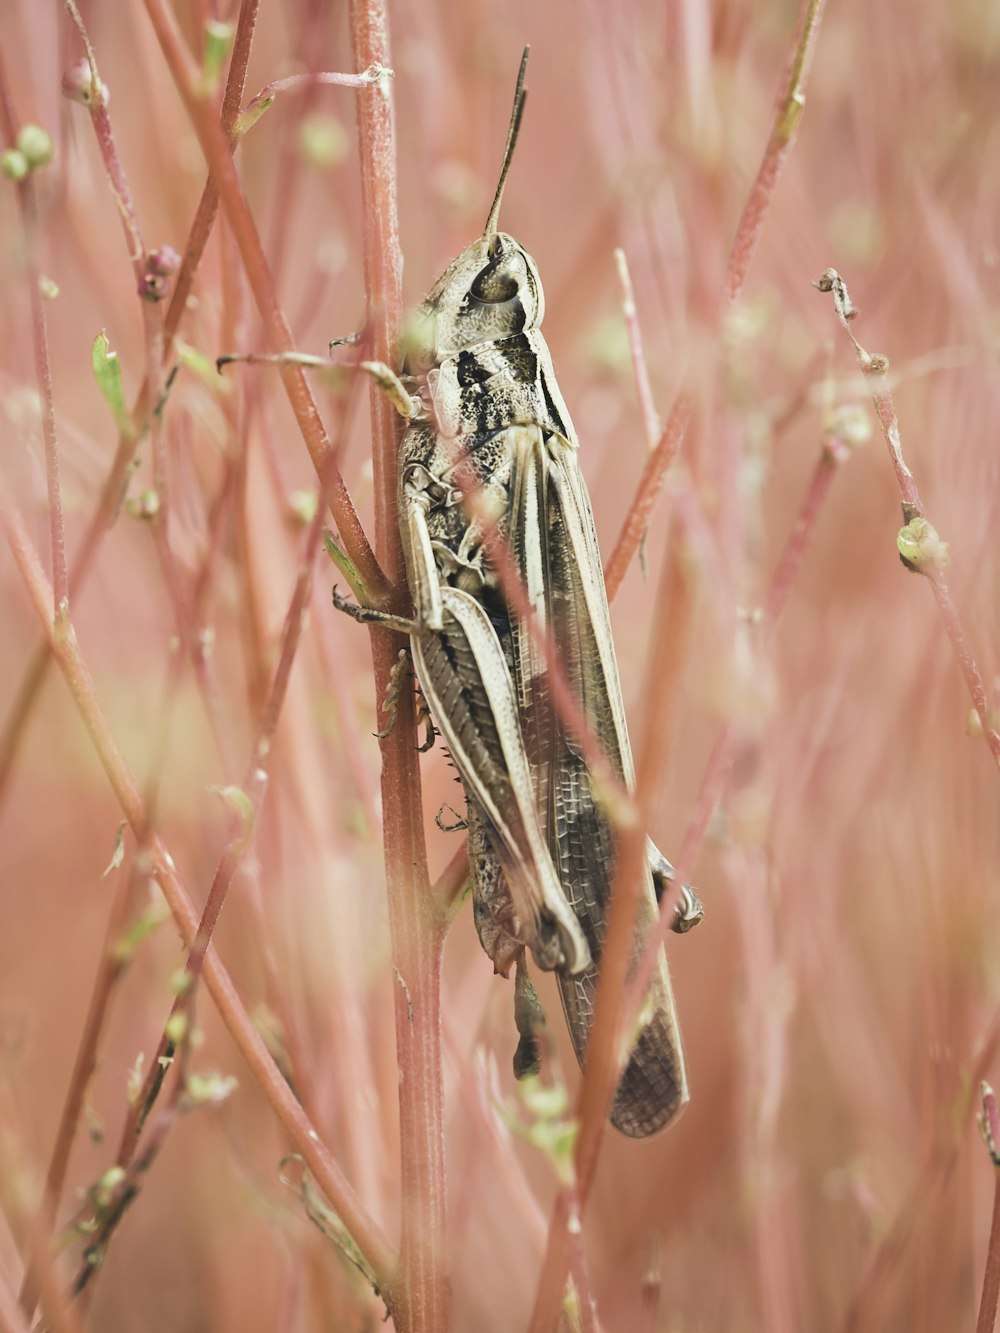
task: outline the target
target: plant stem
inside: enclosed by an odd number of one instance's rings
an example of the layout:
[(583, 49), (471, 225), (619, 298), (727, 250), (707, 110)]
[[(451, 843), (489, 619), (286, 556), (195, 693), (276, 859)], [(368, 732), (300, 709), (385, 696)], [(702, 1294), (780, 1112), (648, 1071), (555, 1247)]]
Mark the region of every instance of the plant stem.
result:
[[(69, 597), (76, 597), (85, 582), (97, 550), (117, 514), (130, 464), (158, 401), (156, 387), (160, 377), (160, 368), (152, 375), (148, 369), (129, 414), (129, 428), (120, 432), (115, 453), (97, 504), (69, 571)], [(218, 191), (209, 175), (193, 221), (164, 322), (162, 338), (162, 358), (165, 365), (192, 289), (194, 277), (213, 227), (218, 208)], [(48, 640), (43, 637), (30, 659), (12, 703), (0, 739), (0, 798), (4, 793), (22, 737), (51, 660)], [(260, 0), (242, 0), (223, 104), (222, 125), (231, 139), (241, 104), (250, 46)]]
[[(117, 799), (137, 841), (147, 840), (153, 873), (162, 890), (188, 948), (196, 937), (199, 918), (166, 844), (159, 835), (149, 833), (147, 816), (137, 785), (108, 727), (70, 622), (58, 634), (50, 618), (51, 590), (18, 513), (0, 492), (0, 519), (17, 565), (43, 625), (49, 635), (51, 648)], [(396, 1266), (396, 1257), (376, 1222), (371, 1218), (318, 1135), (260, 1037), (215, 949), (210, 947), (204, 962), (203, 977), (222, 1019), (269, 1103), (326, 1195), (380, 1279), (387, 1281)]]
[(980, 1305), (975, 1333), (993, 1333), (1000, 1299), (1000, 1145), (1000, 1115), (993, 1090), (985, 1081), (981, 1086), (982, 1107), (980, 1126), (989, 1150), (994, 1172), (994, 1199)]
[[(759, 240), (780, 172), (792, 147), (805, 104), (805, 84), (815, 50), (825, 0), (802, 0), (798, 24), (767, 144), (758, 172), (745, 204), (732, 245), (723, 286), (730, 305), (740, 295), (751, 260)], [(657, 445), (649, 457), (616, 544), (606, 565), (605, 576), (610, 599), (618, 588), (640, 544), (665, 477), (682, 444), (692, 411), (690, 377), (686, 375)]]
[[(852, 323), (857, 313), (841, 276), (832, 268), (826, 270), (816, 284), (820, 290), (832, 294), (838, 318), (853, 346), (861, 369), (872, 385), (872, 399), (900, 491), (905, 523), (924, 516), (925, 512), (915, 478), (904, 456), (898, 419), (887, 380), (888, 360), (885, 356), (870, 354), (853, 334)], [(943, 572), (944, 558), (935, 558), (910, 568), (928, 578), (946, 631), (956, 656), (983, 733), (996, 765), (1000, 768), (1000, 732), (992, 723), (984, 683)]]
[[(46, 322), (38, 262), (38, 213), (33, 173), (29, 172), (17, 183), (16, 190), (21, 217), (25, 273), (29, 293), (34, 357), (40, 404), (45, 458), (54, 604), (51, 612), (58, 620), (68, 614), (69, 594), (54, 404)], [(11, 101), (5, 67), (0, 57), (0, 128), (8, 145), (14, 147), (19, 121)]]
[[(450, 1296), (447, 1254), (440, 987), (446, 916), (429, 886), (412, 690), (401, 699), (394, 728), (381, 742), (384, 849), (393, 962), (397, 983), (394, 993), (400, 1111), (402, 1212), (399, 1270), (392, 1284), (395, 1318), (400, 1329), (433, 1331), (447, 1328)], [(383, 78), (374, 88), (360, 91), (356, 97), (364, 219), (364, 262), (368, 334), (373, 359), (397, 365), (401, 307), (401, 256), (398, 235), (394, 109), (389, 82)], [(392, 583), (406, 586), (396, 511), (397, 418), (393, 407), (373, 382), (370, 389), (377, 553)], [(356, 68), (390, 67), (387, 15), (383, 0), (352, 0), (349, 6), (352, 49)], [(384, 698), (403, 638), (376, 628), (370, 634), (377, 697)]]
[[(672, 919), (674, 895), (665, 893), (658, 925), (651, 934), (626, 1004), (623, 972), (618, 992), (612, 995), (607, 973), (609, 958), (618, 972), (628, 961), (630, 918), (611, 936), (618, 900), (631, 885), (625, 874), (639, 879), (641, 840), (626, 833), (621, 837), (600, 982), (578, 1106), (581, 1125), (575, 1156), (581, 1207), (585, 1205), (595, 1168), (608, 1104), (613, 1093), (614, 1053), (622, 1019), (636, 1012), (637, 998), (644, 993), (668, 922)], [(791, 147), (804, 103), (804, 84), (815, 47), (824, 0), (803, 0), (791, 55), (763, 160), (743, 211), (727, 266), (725, 289), (730, 303), (739, 295), (766, 216), (780, 169)], [(694, 410), (686, 376), (659, 440), (648, 461), (621, 534), (604, 572), (609, 601), (615, 595), (641, 540), (666, 473), (681, 446)], [(530, 1326), (533, 1333), (544, 1333), (555, 1326), (569, 1262), (569, 1224), (572, 1214), (568, 1192), (561, 1189), (556, 1201)], [(691, 597), (682, 574), (676, 568), (665, 584), (677, 609), (676, 640), (654, 648), (654, 662), (663, 657), (663, 669), (675, 685), (683, 659), (682, 643), (690, 626)], [(659, 784), (659, 766), (668, 747), (661, 743), (659, 755), (651, 753), (650, 736), (661, 728), (665, 739), (670, 731), (667, 712), (654, 728), (651, 721), (637, 769), (637, 805), (642, 813)], [(673, 687), (660, 676), (650, 696), (655, 702)], [(628, 322), (633, 342), (638, 339), (638, 325), (630, 316)], [(634, 362), (641, 383), (644, 356)]]
[[(268, 262), (239, 180), (228, 137), (218, 119), (214, 98), (205, 96), (200, 73), (186, 48), (174, 18), (164, 0), (145, 0), (146, 9), (166, 60), (189, 115), (219, 193), (220, 200), (238, 247), (273, 352), (286, 354), (295, 350), (291, 333), (276, 296)], [(387, 601), (391, 588), (372, 551), (339, 470), (330, 472), (330, 508), (346, 551), (359, 570), (374, 602), (381, 604)], [(317, 475), (323, 478), (332, 448), (302, 368), (288, 362), (280, 367), (279, 373)], [(361, 94), (374, 99), (379, 95), (376, 84)]]

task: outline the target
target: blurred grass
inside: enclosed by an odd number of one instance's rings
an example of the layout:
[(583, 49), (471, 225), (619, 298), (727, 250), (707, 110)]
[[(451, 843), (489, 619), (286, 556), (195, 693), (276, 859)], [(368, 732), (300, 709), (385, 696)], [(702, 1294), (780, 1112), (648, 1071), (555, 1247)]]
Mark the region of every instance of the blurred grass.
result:
[[(688, 367), (699, 413), (684, 453), (719, 556), (711, 581), (694, 567), (701, 610), (656, 839), (668, 853), (679, 844), (718, 724), (735, 712), (744, 732), (726, 801), (695, 872), (708, 920), (669, 951), (691, 1070), (692, 1103), (675, 1131), (642, 1146), (608, 1138), (585, 1228), (594, 1289), (605, 1328), (636, 1328), (652, 1234), (659, 1235), (661, 1330), (935, 1329), (971, 1326), (984, 1258), (993, 1172), (974, 1132), (975, 1079), (997, 1073), (997, 776), (985, 747), (964, 735), (968, 698), (927, 588), (897, 561), (898, 496), (878, 433), (839, 474), (766, 662), (745, 648), (740, 611), (761, 601), (821, 445), (824, 405), (866, 402), (830, 305), (809, 284), (831, 263), (848, 279), (864, 345), (889, 355), (904, 445), (936, 527), (951, 547), (950, 585), (994, 697), (998, 656), (997, 243), (1000, 185), (996, 106), (1000, 21), (989, 7), (843, 3), (826, 13), (798, 143), (774, 197), (741, 304), (720, 335), (715, 320), (729, 243), (764, 141), (796, 14), (789, 5), (420, 4), (392, 9), (406, 290), (416, 302), (486, 215), (520, 46), (532, 42), (529, 101), (502, 222), (536, 256), (547, 293), (546, 333), (579, 436), (604, 551), (612, 548), (643, 463), (643, 431), (622, 339), (613, 246), (629, 255), (656, 403), (664, 416)], [(225, 811), (208, 786), (239, 781), (302, 547), (288, 498), (316, 481), (274, 376), (233, 366), (217, 388), (182, 370), (166, 406), (171, 554), (186, 595), (214, 549), (205, 603), (218, 744), (189, 667), (169, 685), (176, 624), (148, 524), (124, 510), (105, 538), (73, 619), (115, 734), (139, 777), (158, 790), (158, 824), (200, 905), (225, 836)], [(395, 1235), (399, 1184), (392, 998), (378, 829), (376, 719), (366, 636), (330, 611), (324, 569), (278, 734), (253, 864), (234, 885), (216, 941), (250, 1011), (266, 1000), (294, 1025), (322, 1133), (374, 1215)], [(379, 1314), (277, 1179), (282, 1135), (203, 996), (196, 1067), (236, 1073), (241, 1087), (226, 1104), (182, 1119), (113, 1242), (93, 1299), (91, 1326), (103, 1330), (362, 1328)], [(49, 1157), (117, 880), (132, 874), (137, 913), (148, 887), (134, 859), (103, 881), (120, 815), (56, 674), (36, 702), (0, 812), (0, 1068), (18, 1171), (6, 1160), (0, 1264), (16, 1290), (20, 1275), (17, 1195), (30, 1204)], [(57, 158), (39, 177), (43, 271), (60, 289), (47, 307), (70, 553), (86, 527), (114, 449), (113, 424), (89, 366), (92, 340), (106, 328), (131, 402), (144, 373), (140, 302), (85, 111), (59, 98), (60, 77), (80, 54), (62, 14), (15, 0), (3, 46), (17, 111), (54, 134)], [(530, 1308), (554, 1178), (545, 1160), (496, 1126), (481, 1048), (512, 1098), (510, 988), (492, 977), (465, 910), (450, 931), (445, 973), (447, 1131), (455, 1329), (522, 1328)], [(239, 166), (298, 345), (313, 352), (359, 326), (363, 311), (356, 156), (302, 153), (305, 130), (354, 145), (352, 92), (325, 87), (279, 98), (240, 147)], [(205, 175), (199, 151), (140, 9), (93, 5), (86, 13), (147, 246), (183, 246)], [(107, 1164), (124, 1115), (126, 1074), (140, 1049), (150, 1055), (169, 1007), (168, 979), (182, 958), (169, 923), (145, 945), (118, 990), (88, 1100), (109, 1141), (78, 1141), (60, 1220)], [(13, 189), (0, 188), (0, 396), (5, 478), (44, 553), (48, 530), (29, 325)], [(223, 224), (216, 225), (180, 335), (204, 357), (263, 345)], [(344, 20), (292, 3), (263, 8), (247, 92), (295, 70), (349, 68)], [(648, 584), (634, 564), (613, 610), (632, 731), (642, 733), (645, 645), (667, 524), (654, 520), (647, 539)], [(0, 697), (5, 718), (38, 634), (33, 613), (4, 546)], [(457, 846), (432, 826), (435, 809), (458, 792), (438, 751), (423, 761), (432, 867), (443, 866)], [(372, 512), (366, 422), (350, 420), (341, 466), (364, 519)], [(249, 896), (257, 891), (276, 974), (268, 980)], [(336, 387), (317, 391), (334, 435), (346, 404)], [(151, 484), (148, 441), (128, 495)], [(574, 1087), (577, 1070), (559, 1032), (563, 1073)], [(557, 1033), (555, 989), (541, 987)]]

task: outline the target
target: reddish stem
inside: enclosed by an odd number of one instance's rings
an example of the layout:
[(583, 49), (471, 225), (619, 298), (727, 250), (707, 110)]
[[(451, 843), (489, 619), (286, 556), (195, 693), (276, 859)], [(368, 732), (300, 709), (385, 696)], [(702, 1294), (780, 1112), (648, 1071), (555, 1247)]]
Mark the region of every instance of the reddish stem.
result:
[[(724, 791), (741, 733), (734, 723), (728, 721), (720, 730), (705, 770), (676, 863), (674, 885), (662, 896), (658, 923), (645, 943), (642, 957), (630, 982), (624, 1010), (626, 1024), (634, 1020), (640, 1009), (658, 959), (659, 950), (674, 919), (674, 910), (681, 887), (692, 873), (712, 815)], [(824, 444), (794, 526), (777, 565), (766, 602), (761, 633), (762, 647), (766, 646), (800, 568), (838, 466), (848, 455), (846, 445), (832, 438)]]
[(981, 1123), (994, 1169), (994, 1199), (980, 1305), (975, 1333), (993, 1333), (996, 1323), (998, 1304), (1000, 1300), (1000, 1154), (1000, 1117), (994, 1092), (988, 1084), (984, 1082), (981, 1086), (982, 1102), (982, 1114)]
[[(623, 1013), (637, 1013), (636, 997), (646, 994), (635, 987), (626, 1006), (616, 1005), (607, 980), (612, 920), (623, 885), (628, 890), (627, 872), (638, 878), (642, 848), (639, 838), (626, 834), (619, 843), (619, 860), (609, 914), (608, 938), (579, 1102), (581, 1125), (575, 1158), (583, 1201), (587, 1198), (603, 1130), (603, 1116), (613, 1093), (615, 1061), (611, 1057), (620, 1028), (615, 1020)], [(739, 295), (782, 164), (793, 141), (804, 100), (804, 86), (816, 41), (824, 0), (803, 0), (789, 67), (762, 165), (741, 219), (728, 264), (726, 290), (731, 300)], [(664, 476), (683, 441), (693, 408), (688, 389), (682, 386), (660, 439), (647, 464), (635, 498), (605, 573), (609, 599), (613, 597), (639, 544)], [(567, 1227), (570, 1212), (565, 1191), (559, 1192), (556, 1202), (531, 1323), (532, 1333), (540, 1333), (554, 1327), (568, 1264)], [(658, 926), (652, 933), (635, 980), (647, 985), (666, 926), (673, 919), (674, 894), (665, 894)], [(679, 639), (683, 639), (690, 619), (690, 601), (682, 580), (674, 583), (674, 591), (683, 610)], [(624, 951), (616, 968), (624, 984), (630, 940), (625, 937), (627, 922), (615, 944)], [(642, 812), (646, 795), (645, 762), (639, 768), (637, 803)], [(667, 659), (678, 672), (682, 654), (677, 646), (667, 645)], [(661, 680), (650, 696), (655, 700), (669, 693)], [(648, 739), (643, 751), (644, 762), (651, 749)], [(648, 761), (655, 772), (655, 757)], [(725, 742), (717, 748), (724, 754)]]
[[(619, 841), (593, 1018), (577, 1102), (579, 1129), (574, 1156), (576, 1184), (557, 1196), (530, 1326), (533, 1333), (555, 1327), (571, 1255), (573, 1217), (585, 1206), (593, 1180), (608, 1110), (620, 1074), (621, 1018), (633, 947), (637, 900), (643, 882), (646, 851), (645, 832), (669, 755), (672, 712), (680, 673), (686, 658), (692, 606), (691, 590), (676, 553), (667, 550), (648, 676), (656, 688), (646, 690), (650, 711), (637, 764), (636, 803), (639, 821), (622, 831)], [(578, 1191), (579, 1205), (574, 1202), (573, 1191)]]
[[(133, 1101), (122, 1131), (116, 1164), (129, 1170), (117, 1191), (118, 1199), (91, 1244), (103, 1252), (139, 1187), (139, 1178), (150, 1168), (174, 1122), (187, 1079), (197, 984), (203, 969), (209, 946), (233, 877), (250, 848), (266, 790), (268, 760), (298, 645), (311, 589), (313, 568), (322, 533), (324, 506), (320, 503), (314, 516), (293, 595), (285, 619), (278, 660), (242, 784), (242, 792), (249, 802), (220, 858), (198, 928), (189, 949), (184, 979), (180, 986), (140, 1092)], [(179, 1066), (169, 1104), (159, 1116), (139, 1154), (139, 1135), (158, 1095), (175, 1046), (179, 1046)], [(178, 1019), (183, 1019), (183, 1037), (169, 1034)], [(86, 1279), (89, 1292), (93, 1286), (85, 1263), (78, 1289)]]
[[(109, 1013), (115, 988), (125, 968), (114, 951), (126, 924), (132, 884), (131, 877), (127, 872), (121, 876), (109, 917), (99, 966), (89, 1004), (46, 1175), (42, 1198), (35, 1223), (42, 1245), (49, 1245), (81, 1112), (90, 1082), (97, 1065), (100, 1037)], [(38, 1256), (34, 1252), (25, 1272), (20, 1295), (21, 1310), (28, 1319), (33, 1315), (38, 1298), (39, 1284)]]
[(693, 412), (693, 402), (687, 390), (683, 387), (675, 400), (666, 424), (655, 448), (648, 457), (636, 493), (617, 542), (605, 567), (605, 582), (609, 600), (613, 600), (623, 581), (629, 565), (637, 550), (648, 524), (666, 474), (682, 446)]
[(744, 207), (728, 261), (726, 277), (726, 292), (730, 302), (739, 296), (758, 242), (779, 175), (793, 144), (805, 105), (805, 88), (814, 55), (825, 0), (805, 0), (800, 9), (791, 58), (787, 67), (768, 142), (756, 177)]
[[(440, 1000), (441, 960), (446, 918), (429, 885), (412, 692), (406, 692), (398, 708), (396, 725), (381, 742), (384, 849), (395, 985), (394, 990), (401, 1138), (401, 1217), (400, 1266), (392, 1281), (393, 1310), (399, 1329), (446, 1330), (450, 1303), (446, 1225), (446, 1194)], [(373, 358), (397, 365), (402, 265), (398, 234), (394, 108), (389, 82), (383, 78), (375, 88), (360, 91), (356, 99), (364, 219), (364, 263), (368, 332)], [(392, 583), (406, 587), (396, 511), (396, 464), (398, 419), (391, 404), (373, 382), (370, 388), (377, 552)], [(352, 49), (357, 68), (391, 66), (385, 0), (351, 0), (349, 7)], [(403, 639), (376, 627), (370, 635), (377, 698), (384, 699)]]
[[(861, 1275), (842, 1324), (842, 1333), (860, 1333), (861, 1329), (880, 1328), (886, 1325), (876, 1321), (874, 1308), (906, 1253), (914, 1232), (926, 1216), (935, 1215), (939, 1207), (939, 1197), (956, 1168), (961, 1146), (956, 1135), (946, 1146), (932, 1145), (915, 1173), (912, 1186), (900, 1204), (892, 1223), (882, 1229), (880, 1241)], [(967, 1058), (960, 1086), (955, 1089), (954, 1124), (961, 1124), (970, 1108), (974, 1091), (982, 1081), (984, 1073), (995, 1061), (1000, 1042), (1000, 1021), (995, 1021)]]
[[(852, 325), (857, 313), (841, 276), (832, 268), (825, 271), (816, 285), (822, 291), (831, 293), (839, 321), (853, 344), (860, 367), (873, 384), (872, 399), (900, 491), (906, 524), (925, 513), (915, 478), (904, 457), (898, 419), (891, 393), (887, 386), (888, 361), (885, 357), (868, 353), (854, 335)], [(991, 723), (985, 687), (943, 572), (943, 561), (932, 556), (923, 564), (909, 566), (929, 580), (943, 622), (982, 728), (983, 735), (996, 763), (1000, 768), (1000, 732)]]
[(147, 376), (154, 404), (160, 398), (163, 381), (163, 321), (159, 302), (146, 299), (144, 282), (146, 274), (146, 250), (130, 186), (122, 164), (108, 110), (108, 100), (100, 77), (95, 55), (84, 22), (74, 0), (65, 0), (66, 8), (83, 42), (91, 74), (92, 94), (87, 104), (102, 160), (123, 228), (143, 326)]
[[(167, 847), (159, 835), (149, 836), (147, 815), (137, 785), (109, 729), (71, 626), (59, 634), (46, 615), (52, 593), (18, 513), (5, 500), (0, 515), (15, 561), (42, 622), (50, 636), (50, 644), (106, 774), (136, 839), (148, 839), (153, 874), (161, 887), (186, 944), (190, 947), (197, 933), (199, 917)], [(204, 960), (204, 980), (222, 1019), (269, 1103), (326, 1195), (377, 1274), (387, 1283), (397, 1259), (379, 1227), (371, 1218), (325, 1146), (267, 1050), (214, 948), (210, 948)]]
[[(802, 0), (792, 53), (786, 70), (762, 161), (739, 222), (727, 265), (724, 288), (730, 303), (739, 296), (769, 208), (780, 172), (792, 147), (805, 103), (805, 86), (816, 45), (825, 0)], [(661, 436), (646, 464), (634, 498), (605, 571), (609, 598), (614, 596), (641, 541), (668, 470), (682, 443), (692, 411), (690, 377), (686, 376)]]
[(635, 299), (634, 289), (625, 251), (619, 248), (614, 251), (622, 293), (622, 311), (628, 337), (637, 395), (643, 422), (647, 445), (651, 451), (655, 448), (661, 435), (662, 427), (653, 396)]
[[(28, 285), (31, 315), (33, 348), (40, 403), (46, 472), (54, 604), (50, 612), (58, 619), (68, 615), (69, 593), (53, 392), (46, 323), (38, 262), (38, 213), (33, 173), (29, 171), (17, 184), (16, 190), (22, 225), (25, 273)], [(7, 143), (13, 148), (17, 138), (19, 120), (12, 102), (4, 63), (0, 53), (0, 128)]]
[[(96, 1062), (101, 1031), (109, 1011), (113, 990), (123, 971), (112, 950), (124, 926), (130, 891), (129, 879), (123, 878), (109, 917), (103, 959), (98, 972), (47, 1172), (39, 1225), (51, 1231), (60, 1198), (86, 1089)], [(165, 340), (168, 349), (189, 295), (193, 275), (206, 244), (217, 205), (217, 196), (209, 181), (194, 223), (165, 323)], [(223, 109), (223, 122), (230, 130), (239, 108), (258, 0), (246, 0), (240, 12)], [(117, 459), (87, 537), (70, 574), (70, 588), (74, 593), (81, 583), (99, 536), (108, 529), (110, 503), (117, 504), (123, 474)], [(27, 675), (28, 694), (13, 711), (13, 718), (25, 720), (30, 713), (31, 685), (41, 680), (51, 656), (48, 638), (44, 640)], [(151, 382), (148, 377), (140, 390), (130, 420), (139, 421), (151, 409)], [(20, 1293), (25, 1310), (33, 1310), (36, 1298), (34, 1279), (30, 1265)], [(126, 465), (142, 430), (120, 438), (118, 454)], [(5, 746), (0, 771), (0, 788), (13, 752), (12, 746)], [(122, 177), (118, 187), (129, 191)], [(194, 653), (196, 672), (200, 654)]]
[[(83, 587), (94, 557), (118, 510), (131, 461), (158, 400), (159, 369), (154, 377), (148, 370), (129, 414), (130, 427), (120, 434), (114, 456), (96, 508), (71, 567), (69, 577), (69, 596), (76, 596)], [(163, 326), (162, 361), (166, 361), (190, 295), (195, 274), (213, 226), (218, 207), (218, 193), (212, 179), (208, 178), (194, 219)], [(48, 640), (43, 638), (30, 660), (12, 704), (0, 741), (0, 794), (4, 791), (27, 723), (51, 659)], [(240, 106), (259, 0), (243, 0), (238, 21), (222, 113), (222, 125), (231, 138)]]
[[(186, 48), (174, 18), (163, 0), (145, 0), (147, 12), (216, 184), (224, 212), (238, 246), (246, 274), (274, 353), (289, 353), (295, 350), (291, 333), (277, 299), (267, 259), (240, 183), (228, 138), (217, 117), (214, 99), (205, 96), (199, 71)], [(345, 549), (359, 571), (373, 603), (385, 604), (391, 588), (372, 551), (339, 470), (332, 471), (330, 508)], [(331, 446), (304, 373), (295, 364), (283, 364), (279, 373), (317, 475), (324, 476)], [(364, 96), (374, 99), (380, 94), (374, 88), (365, 90)]]
[[(23, 1198), (24, 1190), (16, 1184), (30, 1158), (22, 1128), (22, 1118), (16, 1098), (16, 1091), (9, 1074), (0, 1081), (0, 1176), (6, 1183), (3, 1207), (10, 1232), (32, 1257), (46, 1325), (54, 1333), (82, 1333), (82, 1322), (67, 1297), (56, 1260), (38, 1218), (30, 1213)], [(11, 1306), (4, 1325), (20, 1331), (27, 1327), (25, 1313), (18, 1309), (9, 1288), (4, 1288), (0, 1302), (0, 1318), (5, 1318), (8, 1313), (5, 1307)]]
[(979, 1313), (977, 1320), (976, 1333), (992, 1333), (996, 1326), (997, 1307), (1000, 1296), (1000, 1172), (995, 1171), (994, 1196), (990, 1232)]
[(30, 1333), (30, 1327), (24, 1315), (18, 1305), (13, 1289), (9, 1284), (5, 1273), (0, 1272), (0, 1333)]

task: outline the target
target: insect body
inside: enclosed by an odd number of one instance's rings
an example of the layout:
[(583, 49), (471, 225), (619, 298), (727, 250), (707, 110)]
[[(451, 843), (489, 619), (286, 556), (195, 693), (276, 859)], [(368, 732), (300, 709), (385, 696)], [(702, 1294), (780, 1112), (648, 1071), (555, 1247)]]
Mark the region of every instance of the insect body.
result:
[[(499, 206), (523, 103), (523, 61), (501, 177), (484, 234), (454, 260), (423, 302), (404, 366), (404, 381), (417, 390), (400, 448), (398, 504), (408, 579), (415, 610), (410, 644), (420, 686), (467, 793), (475, 920), (483, 946), (503, 975), (527, 947), (539, 967), (556, 972), (572, 1042), (581, 1061), (589, 1032), (615, 860), (615, 828), (577, 737), (553, 704), (550, 672), (539, 630), (552, 636), (565, 681), (618, 782), (631, 789), (634, 776), (593, 515), (577, 459), (577, 437), (555, 378), (541, 326), (545, 302), (536, 264), (515, 239), (497, 229)], [(644, 1020), (612, 1105), (611, 1121), (630, 1137), (646, 1136), (668, 1123), (688, 1098), (682, 1053), (666, 962), (661, 952)], [(636, 953), (658, 912), (653, 876), (671, 873), (651, 843), (634, 943)], [(536, 628), (515, 607), (495, 554), (499, 550), (532, 612)], [(687, 897), (688, 925), (701, 914), (694, 899)]]

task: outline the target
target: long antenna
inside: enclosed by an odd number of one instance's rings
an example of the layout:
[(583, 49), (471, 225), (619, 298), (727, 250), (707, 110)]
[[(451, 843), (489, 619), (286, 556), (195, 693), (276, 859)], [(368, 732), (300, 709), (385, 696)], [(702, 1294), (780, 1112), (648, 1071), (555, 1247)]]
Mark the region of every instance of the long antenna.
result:
[(509, 170), (520, 125), (527, 93), (524, 87), (524, 82), (530, 46), (526, 46), (523, 53), (518, 76), (504, 155), (495, 196), (489, 213), (484, 231), (484, 238), (491, 238), (496, 235), (498, 218), (505, 184)]

